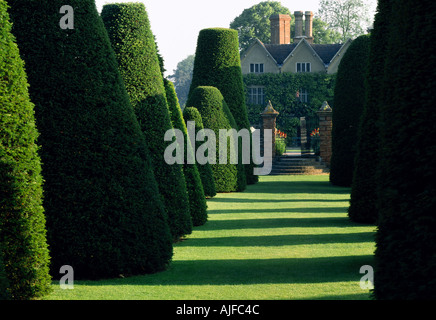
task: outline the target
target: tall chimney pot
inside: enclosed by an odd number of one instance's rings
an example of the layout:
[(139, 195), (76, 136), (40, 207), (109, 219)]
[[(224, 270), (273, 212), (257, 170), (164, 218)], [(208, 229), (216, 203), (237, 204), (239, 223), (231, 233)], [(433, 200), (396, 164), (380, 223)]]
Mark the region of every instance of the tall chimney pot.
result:
[(301, 40), (303, 36), (303, 12), (301, 11), (296, 11), (294, 12), (295, 20), (295, 33), (294, 42), (297, 42)]
[(305, 14), (305, 33), (306, 39), (309, 43), (313, 43), (313, 13), (310, 11), (306, 11)]
[(271, 27), (271, 44), (290, 44), (291, 40), (291, 34), (290, 29), (291, 19), (290, 15), (276, 14), (270, 17)]

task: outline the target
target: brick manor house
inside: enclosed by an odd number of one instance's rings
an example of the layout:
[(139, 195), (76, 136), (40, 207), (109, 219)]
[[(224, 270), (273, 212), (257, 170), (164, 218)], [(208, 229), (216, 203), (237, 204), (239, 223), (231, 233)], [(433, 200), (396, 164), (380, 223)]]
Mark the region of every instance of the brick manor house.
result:
[[(291, 17), (288, 15), (277, 14), (270, 17), (271, 25), (271, 44), (265, 44), (256, 38), (248, 49), (241, 55), (241, 65), (243, 74), (256, 74), (271, 73), (275, 74), (286, 73), (322, 73), (333, 74), (337, 73), (339, 64), (344, 54), (351, 43), (351, 39), (342, 44), (314, 44), (313, 31), (312, 27), (313, 23), (313, 14), (310, 10), (305, 12), (299, 11), (294, 12), (295, 20), (295, 35), (293, 39), (291, 37)], [(260, 86), (248, 87), (248, 102), (252, 104), (259, 104), (266, 105), (264, 89)], [(309, 93), (303, 89), (300, 93), (300, 98), (303, 102), (307, 102)], [(304, 35), (303, 32), (303, 23), (304, 25)]]

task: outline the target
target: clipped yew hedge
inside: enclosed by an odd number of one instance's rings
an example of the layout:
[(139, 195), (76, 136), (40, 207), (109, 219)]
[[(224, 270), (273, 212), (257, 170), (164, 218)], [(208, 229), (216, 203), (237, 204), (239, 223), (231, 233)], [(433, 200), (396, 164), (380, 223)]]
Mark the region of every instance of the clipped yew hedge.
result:
[[(198, 37), (191, 87), (190, 88), (190, 96), (197, 86), (212, 86), (217, 88), (223, 96), (235, 120), (238, 130), (245, 128), (250, 130), (250, 125), (248, 118), (244, 85), (242, 75), (239, 48), (238, 31), (224, 28), (210, 28), (201, 30)], [(246, 182), (249, 184), (257, 183), (258, 177), (253, 174), (253, 169), (254, 165), (252, 161), (245, 169)]]
[(200, 113), (204, 128), (207, 129), (213, 130), (216, 138), (216, 163), (211, 165), (214, 177), (216, 192), (232, 192), (239, 191), (238, 180), (238, 164), (230, 164), (230, 153), (231, 147), (230, 138), (228, 139), (227, 148), (227, 164), (219, 164), (219, 130), (224, 129), (228, 130), (233, 129), (231, 122), (228, 118), (228, 111), (227, 114), (223, 108), (228, 108), (223, 96), (217, 88), (208, 86), (200, 86), (193, 91), (187, 103), (187, 107), (195, 107), (198, 111)]
[[(208, 162), (204, 164), (197, 163), (197, 167), (199, 172), (203, 187), (205, 196), (210, 198), (216, 196), (216, 190), (215, 183), (211, 166)], [(197, 137), (197, 133), (201, 130), (204, 129), (203, 122), (200, 114), (198, 110), (194, 107), (185, 107), (183, 111), (183, 116), (186, 125), (190, 121), (195, 122), (195, 134)], [(195, 140), (195, 151), (199, 148), (203, 142)]]
[(134, 113), (117, 66), (117, 62), (102, 21), (92, 0), (72, 0), (68, 2), (74, 9), (74, 29), (60, 29), (59, 22), (61, 16), (58, 10), (66, 3), (60, 0), (42, 1), (13, 0), (10, 12), (13, 22), (13, 30), (27, 69), (31, 99), (35, 106), (36, 121), (40, 134), (38, 141), (41, 145), (42, 171), (45, 181), (44, 205), (47, 221), (47, 236), (52, 259), (51, 270), (54, 277), (60, 277), (60, 266), (67, 265), (73, 266), (75, 279), (92, 279), (109, 278), (160, 271), (165, 269), (172, 257), (172, 241), (167, 219), (152, 170), (145, 139)]
[(172, 122), (174, 128), (180, 130), (184, 136), (184, 140), (185, 160), (183, 165), (183, 169), (188, 191), (191, 217), (194, 226), (201, 226), (207, 222), (207, 205), (203, 185), (196, 163), (192, 164), (187, 164), (187, 157), (188, 151), (194, 157), (195, 150), (192, 149), (187, 130), (173, 83), (165, 78), (164, 80), (166, 94)]
[(341, 61), (338, 69), (334, 97), (334, 105), (332, 115), (332, 153), (330, 167), (330, 182), (335, 185), (347, 187), (351, 187), (353, 176), (357, 141), (360, 122), (364, 107), (365, 99), (365, 76), (368, 64), (370, 41), (370, 35), (363, 35), (353, 40)]
[(368, 68), (365, 74), (365, 84), (366, 90), (365, 95), (364, 106), (359, 127), (358, 141), (356, 147), (350, 204), (348, 211), (349, 218), (355, 222), (376, 224), (378, 217), (377, 200), (378, 194), (378, 188), (377, 171), (379, 159), (379, 154), (381, 145), (379, 135), (379, 121), (380, 107), (383, 102), (383, 97), (384, 93), (382, 86), (386, 53), (386, 34), (388, 34), (388, 30), (391, 6), (391, 0), (384, 0), (379, 2), (378, 8), (374, 23), (374, 28), (371, 33), (370, 42), (370, 53), (368, 59)]
[(42, 204), (43, 195), (40, 157), (38, 153), (39, 147), (36, 142), (38, 135), (38, 131), (35, 125), (34, 106), (29, 97), (27, 78), (15, 39), (11, 33), (11, 25), (7, 11), (7, 5), (4, 0), (0, 0), (0, 41), (1, 45), (0, 56), (0, 299), (9, 299), (20, 300), (38, 298), (49, 292), (51, 281), (49, 273), (49, 266), (50, 260), (46, 237), (46, 221)]
[[(384, 36), (387, 43), (385, 71), (382, 82), (383, 98), (380, 108), (380, 144), (381, 148), (377, 186), (379, 186), (378, 209), (379, 213), (375, 255), (376, 261), (374, 278), (375, 284), (374, 294), (377, 299), (382, 300), (392, 299), (399, 300), (436, 300), (436, 278), (433, 273), (436, 268), (436, 164), (436, 145), (434, 137), (436, 117), (435, 110), (436, 98), (432, 91), (436, 84), (436, 62), (434, 50), (430, 44), (436, 42), (435, 23), (436, 2), (428, 0), (417, 2), (406, 0), (382, 2), (392, 6), (389, 17), (389, 32)], [(413, 39), (413, 43), (419, 44), (418, 48), (404, 44), (404, 39)]]
[(163, 198), (166, 211), (169, 221), (170, 229), (175, 240), (192, 232), (192, 225), (187, 188), (182, 166), (178, 164), (170, 165), (165, 162), (164, 156), (165, 150), (171, 142), (164, 142), (165, 131), (173, 129), (166, 98), (166, 94), (157, 54), (156, 46), (145, 7), (141, 2), (104, 5), (101, 15), (117, 59), (120, 72), (123, 79), (132, 105), (146, 139), (160, 193)]

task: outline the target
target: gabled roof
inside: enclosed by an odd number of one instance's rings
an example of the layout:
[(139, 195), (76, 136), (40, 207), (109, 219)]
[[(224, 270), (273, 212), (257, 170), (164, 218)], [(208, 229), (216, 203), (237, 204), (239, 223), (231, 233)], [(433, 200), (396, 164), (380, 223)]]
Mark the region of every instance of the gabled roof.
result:
[(343, 44), (312, 44), (311, 46), (325, 64), (328, 65), (343, 46)]
[(264, 44), (265, 48), (279, 65), (282, 65), (286, 59), (293, 51), (296, 47), (298, 45), (294, 43), (292, 44), (281, 44), (276, 45), (270, 44)]
[(272, 54), (266, 47), (264, 43), (263, 45), (263, 42), (256, 38), (253, 42), (243, 54), (244, 54), (244, 58), (250, 50), (256, 45), (258, 45), (264, 49), (268, 57), (273, 60), (275, 64), (280, 64)]
[(304, 39), (297, 43), (276, 45), (270, 44), (264, 44), (258, 40), (259, 42), (266, 50), (277, 63), (277, 64), (282, 65), (293, 52), (297, 47), (298, 45), (302, 45), (305, 43), (312, 48), (313, 52), (317, 55), (324, 64), (325, 65), (329, 65), (333, 59), (339, 52), (343, 48), (344, 44), (310, 44)]
[(294, 51), (296, 51), (298, 47), (303, 46), (305, 46), (312, 52), (313, 56), (317, 57), (321, 63), (323, 63), (322, 59), (319, 56), (310, 43), (303, 38), (303, 39), (299, 41), (294, 49), (290, 54), (285, 60), (284, 63), (294, 55)]
[(344, 44), (343, 43), (339, 49), (332, 58), (331, 57), (330, 63), (338, 56), (340, 55), (346, 46), (347, 44), (352, 42), (352, 40), (350, 37)]

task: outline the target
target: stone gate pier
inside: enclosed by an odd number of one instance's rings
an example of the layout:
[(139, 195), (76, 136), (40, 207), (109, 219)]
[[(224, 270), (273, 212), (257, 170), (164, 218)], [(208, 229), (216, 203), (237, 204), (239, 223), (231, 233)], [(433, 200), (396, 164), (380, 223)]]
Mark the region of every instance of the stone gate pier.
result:
[(320, 145), (320, 154), (321, 160), (325, 163), (327, 167), (330, 167), (330, 164), (332, 152), (332, 138), (331, 134), (332, 130), (332, 109), (328, 104), (326, 100), (317, 113), (319, 120)]
[[(276, 119), (279, 114), (273, 107), (271, 103), (271, 101), (270, 101), (265, 109), (261, 114), (263, 122), (262, 123), (262, 127), (261, 134), (262, 140), (263, 140), (263, 134), (264, 130), (271, 130), (272, 132), (272, 157), (273, 159), (276, 155), (276, 150), (275, 146), (276, 138), (275, 140), (276, 126)], [(261, 145), (264, 146), (264, 145), (263, 141), (262, 142)], [(262, 152), (263, 154), (263, 149)]]

